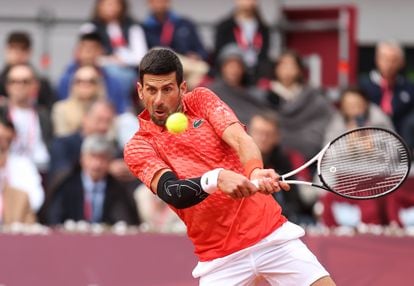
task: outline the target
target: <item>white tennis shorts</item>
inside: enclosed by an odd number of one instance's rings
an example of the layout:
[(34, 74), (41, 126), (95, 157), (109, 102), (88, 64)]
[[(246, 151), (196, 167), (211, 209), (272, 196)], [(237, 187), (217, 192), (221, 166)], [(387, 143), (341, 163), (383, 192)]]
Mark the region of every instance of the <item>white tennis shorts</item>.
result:
[(230, 255), (207, 262), (199, 262), (192, 273), (194, 278), (200, 278), (200, 286), (237, 286), (254, 285), (261, 280), (267, 280), (270, 285), (293, 286), (308, 286), (322, 277), (329, 276), (329, 274), (303, 242), (298, 238), (304, 235), (304, 230), (297, 225), (290, 222), (286, 222), (282, 226), (265, 238), (256, 244), (248, 248), (239, 251)]

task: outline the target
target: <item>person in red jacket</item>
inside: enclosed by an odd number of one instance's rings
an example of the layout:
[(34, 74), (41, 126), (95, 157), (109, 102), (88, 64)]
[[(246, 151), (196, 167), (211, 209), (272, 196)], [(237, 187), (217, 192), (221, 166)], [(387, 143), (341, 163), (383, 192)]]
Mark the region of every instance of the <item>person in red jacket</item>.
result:
[[(281, 208), (270, 194), (282, 190), (289, 190), (289, 185), (280, 181), (277, 173), (271, 169), (264, 169), (260, 151), (230, 108), (220, 100), (218, 96), (207, 88), (197, 88), (187, 94), (182, 65), (175, 53), (165, 47), (149, 50), (140, 65), (140, 77), (138, 85), (138, 94), (146, 109), (139, 115), (140, 129), (127, 144), (124, 150), (124, 158), (132, 173), (171, 207), (186, 224), (188, 236), (192, 240), (199, 262), (192, 275), (200, 280), (200, 285), (249, 285), (258, 279), (264, 278), (272, 285), (335, 285), (328, 273), (309, 250), (298, 238), (304, 234), (303, 229), (287, 220), (281, 213)], [(169, 133), (164, 126), (169, 115), (178, 111), (183, 112), (189, 120), (189, 127), (187, 131), (178, 135)], [(257, 179), (257, 185), (251, 182)]]

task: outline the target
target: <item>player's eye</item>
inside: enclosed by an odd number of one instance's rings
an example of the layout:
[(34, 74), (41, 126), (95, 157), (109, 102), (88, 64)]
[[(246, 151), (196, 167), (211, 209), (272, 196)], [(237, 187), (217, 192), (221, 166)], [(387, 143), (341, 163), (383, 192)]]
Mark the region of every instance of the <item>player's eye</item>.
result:
[(147, 92), (152, 95), (156, 93), (158, 91), (154, 88), (150, 87), (148, 89), (147, 87)]
[(172, 87), (166, 87), (162, 90), (164, 90), (164, 92), (169, 93), (173, 90)]

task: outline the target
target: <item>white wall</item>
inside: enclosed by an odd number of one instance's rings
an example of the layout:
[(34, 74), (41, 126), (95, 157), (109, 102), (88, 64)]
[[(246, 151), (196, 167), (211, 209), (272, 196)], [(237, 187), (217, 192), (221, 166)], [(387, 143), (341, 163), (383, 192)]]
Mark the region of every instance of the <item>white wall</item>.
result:
[[(355, 0), (351, 1), (327, 0), (259, 0), (264, 18), (269, 23), (276, 23), (279, 17), (279, 6), (284, 5), (291, 7), (345, 4), (353, 4), (357, 6), (359, 11), (358, 40), (360, 44), (370, 44), (385, 38), (392, 38), (403, 42), (408, 45), (414, 45), (414, 32), (412, 28), (414, 20), (414, 1), (406, 0)], [(5, 21), (5, 18), (16, 17), (23, 17), (33, 18), (38, 16), (41, 9), (45, 9), (53, 13), (54, 17), (79, 20), (86, 20), (91, 12), (95, 0), (0, 0), (0, 51), (9, 30), (20, 29), (27, 30), (33, 34), (34, 46), (33, 64), (38, 65), (42, 48), (44, 44), (41, 26), (35, 22), (15, 22)], [(53, 81), (57, 80), (64, 67), (70, 60), (75, 42), (79, 24), (59, 23), (49, 27), (47, 47), (49, 47), (52, 61), (50, 66), (49, 75)], [(174, 7), (182, 14), (190, 17), (197, 22), (213, 24), (219, 19), (228, 14), (233, 5), (233, 0), (173, 0)], [(130, 0), (132, 15), (141, 20), (147, 15), (146, 0)], [(212, 31), (209, 25), (201, 25), (200, 32), (207, 47), (212, 46)], [(3, 65), (3, 57), (0, 52), (0, 65)]]

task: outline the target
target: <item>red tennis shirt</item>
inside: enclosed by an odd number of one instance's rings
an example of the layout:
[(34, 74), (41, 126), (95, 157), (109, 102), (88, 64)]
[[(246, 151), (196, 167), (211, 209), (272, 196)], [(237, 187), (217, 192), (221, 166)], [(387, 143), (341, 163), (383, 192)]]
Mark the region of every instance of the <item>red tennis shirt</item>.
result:
[[(205, 88), (198, 88), (183, 96), (183, 109), (189, 120), (189, 127), (186, 132), (176, 135), (170, 134), (166, 129), (155, 124), (151, 121), (148, 111), (144, 110), (139, 116), (140, 129), (127, 144), (124, 151), (124, 158), (131, 171), (136, 176), (149, 187), (154, 176), (160, 169), (171, 169), (181, 179), (199, 177), (208, 171), (217, 168), (224, 168), (243, 174), (244, 169), (236, 152), (226, 143), (221, 138), (224, 131), (231, 124), (240, 124), (232, 110), (211, 91)], [(191, 207), (183, 209), (176, 209), (170, 206), (179, 216), (187, 226), (187, 232), (195, 247), (195, 252), (201, 262), (225, 256), (254, 244), (272, 232), (287, 220), (281, 214), (281, 208), (272, 196), (259, 193), (244, 199), (234, 199), (218, 190), (200, 203)]]

